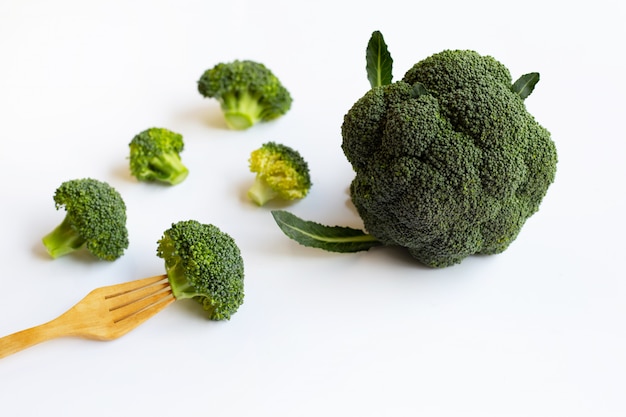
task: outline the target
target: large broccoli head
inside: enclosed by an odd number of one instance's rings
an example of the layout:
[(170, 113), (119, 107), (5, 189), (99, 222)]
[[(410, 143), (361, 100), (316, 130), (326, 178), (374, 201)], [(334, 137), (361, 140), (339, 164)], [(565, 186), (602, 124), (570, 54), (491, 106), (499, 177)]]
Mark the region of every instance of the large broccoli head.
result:
[(549, 133), (527, 111), (522, 97), (512, 89), (512, 79), (507, 68), (491, 57), (465, 50), (448, 50), (434, 55), (414, 65), (401, 81), (372, 89), (356, 102), (345, 116), (342, 128), (342, 148), (356, 174), (351, 186), (351, 197), (369, 233), (386, 244), (406, 247), (415, 258), (431, 267), (443, 267), (455, 264), (472, 254), (493, 254), (503, 252), (517, 236), (526, 220), (535, 212), (555, 177), (557, 154)]
[(217, 99), (222, 109), (227, 124), (231, 129), (244, 130), (261, 121), (268, 121), (273, 120), (285, 114), (291, 108), (292, 98), (289, 92), (271, 70), (261, 63), (248, 60), (237, 60), (232, 62), (218, 64), (204, 72), (198, 82), (198, 92), (205, 97)]
[(164, 233), (158, 244), (157, 255), (164, 260), (168, 278), (175, 299), (192, 298), (202, 304), (212, 320), (229, 319), (244, 301), (244, 265), (239, 248), (233, 238), (212, 224), (204, 224), (194, 220), (176, 222)]
[(112, 261), (122, 256), (129, 243), (126, 222), (126, 206), (120, 194), (108, 183), (89, 178), (66, 181), (57, 188), (53, 198), (57, 209), (64, 207), (66, 212), (64, 220), (41, 240), (53, 259), (85, 247), (94, 255), (103, 260)]

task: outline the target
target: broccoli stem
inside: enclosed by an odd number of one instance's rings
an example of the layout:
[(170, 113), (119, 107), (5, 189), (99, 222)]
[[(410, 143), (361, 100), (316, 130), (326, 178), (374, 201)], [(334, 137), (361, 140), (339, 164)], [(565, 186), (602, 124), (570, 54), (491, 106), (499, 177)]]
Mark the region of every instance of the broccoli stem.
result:
[(175, 185), (181, 183), (188, 175), (188, 169), (182, 162), (178, 154), (172, 153), (164, 153), (151, 159), (149, 163), (149, 166), (158, 180)]
[(48, 252), (52, 258), (57, 258), (72, 252), (78, 249), (84, 245), (87, 240), (80, 236), (72, 226), (67, 216), (66, 216), (60, 224), (48, 234), (43, 237), (42, 241)]
[(166, 267), (166, 270), (173, 296), (178, 300), (182, 299), (191, 298), (200, 295), (195, 288), (191, 285), (190, 281), (186, 278), (184, 268), (176, 265), (172, 267)]
[(246, 91), (238, 94), (227, 94), (222, 97), (222, 107), (224, 114), (225, 120), (229, 128), (236, 130), (244, 130), (249, 128), (261, 120), (264, 109), (259, 101), (259, 97), (253, 95)]
[(278, 197), (278, 193), (262, 178), (259, 176), (257, 176), (254, 182), (248, 191), (248, 197), (259, 206), (262, 206), (271, 200)]

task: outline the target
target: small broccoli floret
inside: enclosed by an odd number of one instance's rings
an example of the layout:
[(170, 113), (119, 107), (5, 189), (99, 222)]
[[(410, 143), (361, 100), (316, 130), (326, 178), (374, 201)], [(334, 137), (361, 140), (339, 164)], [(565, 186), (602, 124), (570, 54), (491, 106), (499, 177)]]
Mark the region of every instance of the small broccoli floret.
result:
[(163, 128), (150, 128), (136, 135), (129, 144), (130, 150), (130, 158), (129, 156), (131, 174), (141, 181), (158, 181), (172, 185), (180, 184), (188, 175), (188, 168), (182, 163), (180, 155), (184, 148), (184, 144), (182, 135)]
[(250, 171), (256, 173), (255, 181), (248, 191), (249, 198), (261, 207), (269, 201), (278, 198), (285, 200), (292, 200), (304, 198), (308, 193), (312, 185), (308, 165), (299, 152), (285, 145), (272, 142), (267, 142), (251, 153), (249, 161)]
[(204, 97), (217, 99), (221, 105), (227, 125), (232, 129), (241, 130), (247, 129), (259, 122), (273, 120), (287, 113), (291, 106), (292, 98), (288, 90), (283, 86), (278, 78), (263, 64), (248, 60), (238, 60), (228, 63), (220, 63), (204, 72), (198, 82), (198, 90)]
[(345, 116), (342, 128), (342, 148), (356, 175), (351, 185), (351, 198), (369, 233), (385, 244), (406, 247), (415, 258), (432, 267), (443, 267), (455, 264), (472, 254), (493, 254), (503, 252), (518, 235), (524, 223), (538, 208), (555, 176), (557, 160), (556, 149), (548, 131), (540, 125), (526, 109), (523, 96), (513, 86), (509, 70), (494, 58), (465, 50), (446, 50), (415, 64), (400, 81), (373, 88), (357, 101)]
[(158, 242), (157, 255), (164, 260), (168, 278), (175, 299), (191, 298), (199, 302), (208, 313), (210, 319), (215, 320), (229, 319), (238, 309), (244, 300), (244, 266), (240, 251), (233, 238), (213, 225), (200, 223), (194, 220), (176, 222), (166, 231)]
[(42, 239), (44, 245), (52, 258), (57, 258), (75, 251), (84, 246), (94, 255), (103, 260), (112, 261), (122, 256), (129, 243), (126, 225), (126, 206), (119, 193), (107, 183), (92, 179), (86, 178), (67, 181), (61, 184), (54, 194), (54, 199), (57, 209), (64, 207), (66, 211), (66, 216), (60, 224)]

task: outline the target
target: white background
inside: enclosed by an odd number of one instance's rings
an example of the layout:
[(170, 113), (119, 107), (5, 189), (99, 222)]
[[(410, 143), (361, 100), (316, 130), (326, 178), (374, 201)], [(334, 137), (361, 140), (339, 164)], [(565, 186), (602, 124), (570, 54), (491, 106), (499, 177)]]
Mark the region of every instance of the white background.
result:
[[(246, 302), (229, 322), (209, 322), (193, 302), (177, 302), (123, 338), (108, 343), (65, 338), (44, 343), (0, 360), (0, 413), (4, 416), (258, 416), (626, 416), (626, 285), (623, 262), (626, 211), (624, 126), (626, 89), (624, 54), (626, 7), (622, 1), (567, 2), (437, 1), (267, 1), (3, 0), (0, 4), (0, 185), (2, 204), (0, 223), (0, 336), (36, 325), (58, 316), (93, 288), (163, 273), (162, 260), (156, 257), (156, 242), (173, 221), (193, 219), (217, 225), (237, 239), (246, 263)], [(529, 220), (518, 238), (503, 255), (471, 258), (454, 267), (435, 271), (416, 264), (402, 251), (381, 248), (358, 254), (332, 254), (300, 246), (283, 235), (269, 214), (270, 207), (258, 208), (244, 198), (253, 178), (246, 163), (251, 150), (272, 139), (295, 147), (308, 159), (314, 184), (310, 196), (288, 208), (297, 215), (327, 224), (361, 227), (346, 192), (353, 174), (340, 148), (342, 115), (369, 87), (365, 72), (365, 46), (373, 30), (381, 30), (394, 58), (394, 79), (399, 79), (413, 63), (443, 49), (466, 48), (494, 56), (510, 68), (514, 79), (527, 72), (540, 71), (542, 79), (526, 104), (541, 124), (550, 130), (559, 152), (558, 175), (539, 212)], [(131, 244), (124, 257), (112, 263), (96, 261), (85, 254), (50, 260), (40, 238), (62, 220), (65, 212), (55, 210), (52, 195), (63, 180), (96, 177), (116, 187), (127, 203)], [(200, 97), (195, 85), (202, 72), (218, 62), (249, 58), (267, 64), (295, 97), (292, 109), (284, 118), (240, 133), (226, 130), (217, 103)], [(128, 173), (128, 143), (136, 133), (154, 125), (183, 133), (187, 147), (181, 156), (191, 171), (186, 181), (174, 188), (136, 182)]]

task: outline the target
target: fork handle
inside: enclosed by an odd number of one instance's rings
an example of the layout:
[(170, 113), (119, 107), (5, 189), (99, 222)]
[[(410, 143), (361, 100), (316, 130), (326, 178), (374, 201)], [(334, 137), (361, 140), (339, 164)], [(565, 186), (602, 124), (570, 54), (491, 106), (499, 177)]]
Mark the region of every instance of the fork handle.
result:
[(65, 330), (62, 324), (62, 316), (40, 325), (25, 329), (0, 338), (0, 359), (22, 350), (28, 348), (45, 341), (65, 335)]

